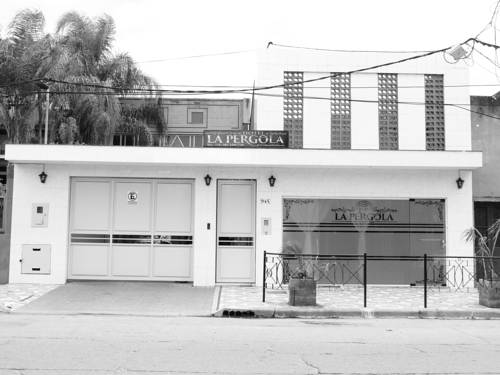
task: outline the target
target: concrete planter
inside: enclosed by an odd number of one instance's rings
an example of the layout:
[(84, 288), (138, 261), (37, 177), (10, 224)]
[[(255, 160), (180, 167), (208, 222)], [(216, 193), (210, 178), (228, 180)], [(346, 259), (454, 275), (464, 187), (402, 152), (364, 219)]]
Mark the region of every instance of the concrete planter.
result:
[(479, 294), (479, 304), (487, 307), (494, 308), (500, 308), (500, 281), (489, 281), (479, 280), (478, 286)]
[(312, 306), (316, 305), (316, 281), (312, 279), (297, 279), (291, 278), (288, 285), (289, 293), (289, 305), (294, 306)]

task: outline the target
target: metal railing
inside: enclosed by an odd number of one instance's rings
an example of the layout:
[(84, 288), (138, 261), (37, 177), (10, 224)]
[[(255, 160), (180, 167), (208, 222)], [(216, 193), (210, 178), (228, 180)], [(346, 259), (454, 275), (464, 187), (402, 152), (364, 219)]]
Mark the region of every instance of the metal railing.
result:
[[(367, 308), (367, 286), (374, 284), (390, 284), (415, 286), (419, 285), (423, 287), (424, 295), (424, 307), (427, 308), (428, 296), (428, 289), (432, 287), (448, 287), (454, 289), (472, 288), (491, 280), (500, 266), (500, 257), (462, 256), (437, 256), (424, 254), (423, 256), (380, 256), (363, 254), (341, 255), (289, 254), (264, 252), (262, 296), (262, 302), (266, 300), (266, 289), (285, 289), (290, 278), (307, 276), (316, 280), (318, 285), (342, 286), (349, 285), (358, 285), (363, 287), (363, 305)], [(380, 265), (384, 263), (389, 264), (395, 264), (401, 268), (402, 262), (405, 262), (404, 279), (399, 280), (392, 274), (382, 274)]]

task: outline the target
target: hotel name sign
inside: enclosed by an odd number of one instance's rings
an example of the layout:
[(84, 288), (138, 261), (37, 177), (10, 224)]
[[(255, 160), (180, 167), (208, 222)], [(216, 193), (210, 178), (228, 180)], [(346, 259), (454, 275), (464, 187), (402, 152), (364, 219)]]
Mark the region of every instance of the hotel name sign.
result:
[(288, 131), (261, 131), (257, 130), (243, 131), (216, 131), (210, 130), (208, 131), (204, 131), (204, 147), (242, 148), (288, 148)]

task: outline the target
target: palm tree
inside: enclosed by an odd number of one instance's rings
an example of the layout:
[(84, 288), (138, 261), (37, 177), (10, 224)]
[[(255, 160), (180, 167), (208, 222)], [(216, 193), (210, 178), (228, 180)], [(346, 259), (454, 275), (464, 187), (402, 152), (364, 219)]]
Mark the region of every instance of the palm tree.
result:
[[(100, 144), (108, 144), (112, 142), (113, 133), (123, 122), (120, 105), (117, 95), (125, 93), (138, 88), (152, 88), (156, 85), (153, 80), (140, 71), (131, 57), (124, 53), (115, 55), (111, 52), (115, 33), (115, 25), (111, 16), (105, 15), (94, 20), (74, 12), (70, 12), (63, 15), (57, 24), (56, 33), (58, 42), (62, 48), (59, 67), (53, 71), (53, 78), (63, 79), (74, 84), (56, 84), (56, 89), (80, 92), (76, 94), (70, 94), (59, 97), (59, 107), (70, 108), (78, 124), (81, 141), (85, 143)], [(104, 89), (98, 86), (112, 87), (112, 89)]]
[(32, 141), (34, 135), (34, 129), (37, 122), (41, 121), (42, 99), (37, 93), (38, 89), (35, 84), (36, 80), (44, 76), (50, 68), (52, 54), (55, 46), (54, 39), (49, 35), (44, 34), (45, 19), (41, 12), (32, 10), (24, 10), (16, 14), (7, 31), (7, 37), (0, 40), (0, 121), (6, 130), (9, 141), (15, 143), (24, 143)]
[[(25, 143), (36, 141), (35, 127), (37, 123), (42, 128), (45, 98), (39, 94), (40, 90), (36, 85), (37, 80), (46, 79), (50, 84), (50, 103), (49, 142), (81, 142), (91, 144), (111, 144), (115, 129), (123, 123), (118, 95), (126, 93), (138, 88), (152, 88), (156, 85), (153, 80), (141, 72), (131, 57), (127, 53), (113, 54), (112, 48), (115, 32), (115, 25), (113, 20), (108, 14), (94, 20), (74, 12), (65, 13), (58, 22), (55, 35), (44, 34), (45, 19), (40, 11), (23, 10), (16, 15), (9, 26), (7, 37), (0, 40), (0, 124), (4, 124), (10, 142)], [(139, 133), (144, 127), (138, 123)]]

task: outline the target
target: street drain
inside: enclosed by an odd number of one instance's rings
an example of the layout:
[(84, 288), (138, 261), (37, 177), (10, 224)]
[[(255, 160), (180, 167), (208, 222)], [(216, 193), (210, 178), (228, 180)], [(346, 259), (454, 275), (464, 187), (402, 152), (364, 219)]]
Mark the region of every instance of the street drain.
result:
[(254, 311), (248, 310), (232, 310), (224, 309), (222, 313), (222, 317), (239, 318), (251, 318), (255, 317), (255, 315)]

